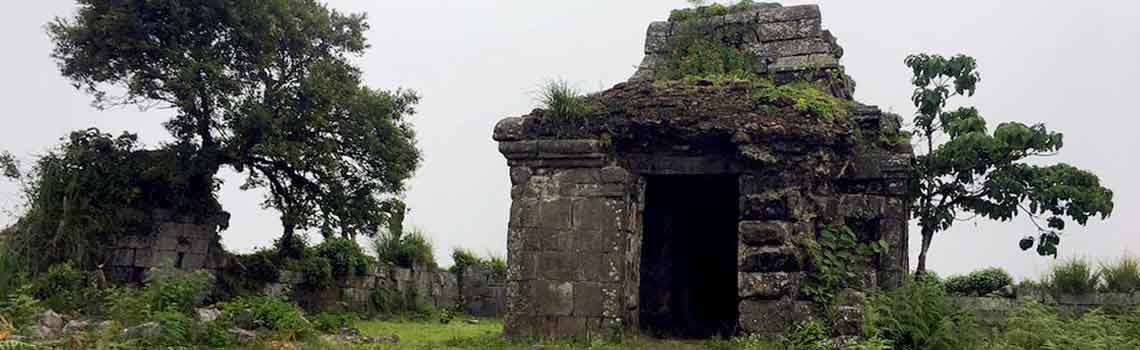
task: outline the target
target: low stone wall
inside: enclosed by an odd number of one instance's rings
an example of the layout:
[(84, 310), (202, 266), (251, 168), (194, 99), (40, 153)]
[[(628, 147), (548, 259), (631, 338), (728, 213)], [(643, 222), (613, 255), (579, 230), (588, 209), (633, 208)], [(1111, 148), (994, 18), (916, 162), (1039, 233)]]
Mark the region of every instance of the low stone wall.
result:
[(964, 309), (971, 311), (982, 325), (1002, 325), (1012, 314), (1021, 303), (1032, 301), (1056, 307), (1061, 314), (1067, 317), (1078, 317), (1086, 313), (1099, 309), (1118, 312), (1126, 311), (1140, 306), (1140, 293), (1100, 293), (1081, 295), (1055, 295), (1038, 291), (1021, 292), (1018, 299), (991, 297), (954, 297), (953, 299)]
[(292, 300), (307, 310), (338, 310), (368, 313), (378, 311), (374, 298), (378, 291), (386, 298), (415, 298), (418, 303), (441, 309), (456, 309), (462, 312), (481, 317), (496, 317), (502, 315), (506, 306), (505, 276), (486, 270), (471, 268), (461, 278), (455, 274), (432, 267), (420, 267), (406, 268), (389, 265), (370, 266), (366, 274), (337, 278), (331, 288), (317, 290), (304, 286), (301, 272), (282, 270), (277, 282), (266, 285), (263, 291), (267, 295)]

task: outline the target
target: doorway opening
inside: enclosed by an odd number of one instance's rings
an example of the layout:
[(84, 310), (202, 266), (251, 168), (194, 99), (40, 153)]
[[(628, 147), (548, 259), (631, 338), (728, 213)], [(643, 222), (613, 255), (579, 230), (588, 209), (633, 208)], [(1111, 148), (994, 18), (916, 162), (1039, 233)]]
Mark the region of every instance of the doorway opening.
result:
[(679, 338), (703, 338), (734, 335), (738, 320), (737, 261), (738, 249), (739, 191), (738, 178), (734, 175), (660, 175), (647, 176), (639, 293), (640, 297), (640, 323), (642, 330), (653, 336)]

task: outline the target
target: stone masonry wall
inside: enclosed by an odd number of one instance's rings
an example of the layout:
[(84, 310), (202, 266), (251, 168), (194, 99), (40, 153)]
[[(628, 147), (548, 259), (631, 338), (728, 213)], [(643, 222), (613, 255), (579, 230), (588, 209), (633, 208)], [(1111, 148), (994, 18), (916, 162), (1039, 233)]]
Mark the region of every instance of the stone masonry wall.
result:
[[(309, 310), (347, 310), (357, 312), (377, 312), (372, 296), (379, 290), (388, 298), (401, 298), (413, 294), (419, 303), (440, 309), (457, 310), (467, 314), (484, 317), (495, 317), (503, 315), (507, 304), (506, 299), (504, 276), (479, 272), (467, 274), (461, 279), (452, 273), (434, 268), (417, 267), (406, 268), (389, 265), (371, 266), (364, 275), (336, 279), (334, 286), (321, 290), (313, 290), (303, 285), (301, 272), (282, 270), (277, 282), (266, 285), (263, 292), (268, 295), (292, 300)], [(461, 283), (468, 288), (460, 288)]]
[[(744, 51), (755, 60), (754, 72), (778, 84), (793, 80), (829, 78), (828, 93), (849, 100), (855, 86), (838, 65), (843, 52), (829, 32), (822, 30), (819, 7), (812, 5), (784, 7), (774, 4), (758, 4), (750, 11), (680, 22), (655, 22), (648, 29), (645, 59), (631, 80), (587, 97), (597, 106), (579, 125), (559, 125), (541, 109), (524, 116), (505, 118), (496, 125), (493, 137), (507, 161), (512, 186), (508, 241), (507, 308), (504, 331), (511, 337), (577, 337), (639, 328), (644, 196), (648, 176), (734, 174), (739, 180), (737, 276), (738, 326), (742, 333), (781, 333), (806, 319), (823, 319), (831, 313), (837, 329), (858, 333), (859, 304), (853, 303), (825, 311), (800, 291), (814, 268), (795, 241), (815, 238), (824, 227), (846, 225), (865, 242), (885, 240), (891, 249), (866, 262), (863, 284), (851, 288), (863, 290), (898, 287), (907, 271), (907, 189), (912, 151), (908, 145), (879, 142), (898, 139), (901, 118), (852, 101), (849, 111), (842, 118), (823, 118), (777, 104), (760, 106), (756, 94), (765, 84), (743, 80), (728, 83), (659, 81), (657, 76), (678, 54), (676, 42), (700, 37)], [(562, 138), (565, 128), (580, 128), (576, 138)], [(855, 290), (845, 292), (849, 300), (858, 300)]]
[(121, 236), (108, 247), (111, 251), (110, 259), (103, 267), (110, 277), (116, 280), (136, 283), (144, 280), (146, 271), (153, 267), (164, 265), (190, 270), (202, 269), (215, 270), (224, 264), (224, 251), (220, 243), (216, 223), (178, 216), (163, 210), (155, 210), (152, 215), (157, 223), (155, 232), (147, 234)]

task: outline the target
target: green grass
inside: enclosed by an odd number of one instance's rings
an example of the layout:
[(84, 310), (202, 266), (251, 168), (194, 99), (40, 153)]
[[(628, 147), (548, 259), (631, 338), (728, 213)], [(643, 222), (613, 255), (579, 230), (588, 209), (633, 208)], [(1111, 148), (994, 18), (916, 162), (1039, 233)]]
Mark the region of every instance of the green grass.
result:
[(470, 317), (457, 317), (450, 323), (445, 325), (438, 322), (398, 320), (378, 320), (360, 321), (354, 324), (366, 336), (398, 336), (399, 342), (394, 345), (356, 345), (338, 344), (320, 340), (306, 344), (301, 348), (325, 348), (415, 350), (477, 350), (538, 349), (551, 350), (594, 349), (636, 350), (647, 349), (726, 349), (777, 349), (776, 344), (757, 339), (743, 340), (662, 340), (638, 336), (625, 336), (618, 339), (566, 340), (557, 341), (545, 340), (532, 340), (510, 341), (502, 337), (503, 323), (497, 319), (479, 319), (477, 324), (469, 324)]

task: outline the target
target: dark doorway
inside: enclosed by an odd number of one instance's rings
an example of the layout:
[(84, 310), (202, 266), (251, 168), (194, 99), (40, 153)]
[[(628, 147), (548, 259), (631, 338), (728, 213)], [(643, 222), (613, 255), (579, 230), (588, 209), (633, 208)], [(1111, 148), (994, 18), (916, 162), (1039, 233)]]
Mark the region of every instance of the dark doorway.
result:
[(640, 323), (643, 330), (652, 335), (662, 337), (703, 338), (721, 335), (730, 336), (735, 332), (738, 318), (737, 275), (739, 191), (737, 177), (733, 175), (703, 175), (695, 176), (664, 175), (647, 177), (641, 264), (640, 293)]

